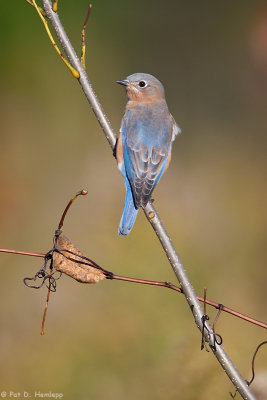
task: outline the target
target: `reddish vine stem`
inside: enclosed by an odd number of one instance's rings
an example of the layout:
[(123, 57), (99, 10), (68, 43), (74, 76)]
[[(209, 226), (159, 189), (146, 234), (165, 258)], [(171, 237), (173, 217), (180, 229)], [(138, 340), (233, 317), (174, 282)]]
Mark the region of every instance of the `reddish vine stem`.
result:
[(258, 345), (254, 353), (252, 360), (252, 377), (250, 381), (248, 383), (249, 387), (253, 381), (255, 377), (255, 361), (258, 350), (259, 352), (260, 347), (266, 344), (267, 344), (267, 341), (264, 341)]
[(70, 207), (75, 200), (78, 196), (83, 195), (83, 196), (88, 194), (88, 191), (84, 189), (76, 193), (68, 203), (63, 213), (58, 226), (58, 230), (62, 230), (61, 229), (63, 226), (64, 220), (67, 213)]
[(0, 248), (0, 252), (7, 253), (23, 255), (30, 256), (45, 258), (45, 254), (41, 253), (29, 252), (22, 251), (10, 249)]
[(203, 322), (202, 330), (201, 335), (202, 333), (201, 346), (201, 350), (203, 350), (205, 346), (205, 338), (204, 334), (205, 330), (205, 323), (208, 319), (208, 317), (206, 313), (206, 303), (207, 305), (206, 298), (207, 288), (204, 288), (204, 313), (202, 318)]
[[(41, 333), (40, 333), (42, 337), (44, 335), (44, 331), (46, 316), (48, 308), (49, 298), (50, 300), (51, 288), (51, 282), (50, 280), (49, 285), (47, 295), (44, 311), (43, 316), (41, 328)], [(52, 267), (50, 270), (50, 277), (52, 274)]]
[[(211, 306), (217, 309), (221, 309), (223, 311), (254, 324), (264, 328), (267, 329), (267, 324), (251, 317), (234, 310), (219, 303), (206, 299), (202, 298), (204, 297), (197, 296), (198, 300)], [(176, 291), (180, 293), (182, 293), (182, 292), (181, 288), (175, 285), (168, 282), (162, 282), (146, 280), (121, 276), (117, 275), (113, 275), (113, 279), (121, 280), (136, 283), (146, 284), (165, 287)]]
[[(256, 319), (241, 313), (223, 305), (207, 299), (202, 298), (204, 297), (197, 296), (198, 300), (213, 307), (217, 309), (221, 309), (221, 310), (255, 325), (259, 326), (263, 328), (267, 329), (267, 324)], [(113, 274), (111, 279), (125, 281), (135, 283), (151, 285), (155, 286), (168, 288), (180, 293), (183, 293), (181, 288), (171, 283), (166, 281), (164, 282), (160, 281), (146, 280), (142, 279), (134, 278)], [(0, 252), (15, 254), (22, 255), (31, 256), (44, 258), (45, 254), (42, 253), (28, 252), (10, 249), (0, 248)]]

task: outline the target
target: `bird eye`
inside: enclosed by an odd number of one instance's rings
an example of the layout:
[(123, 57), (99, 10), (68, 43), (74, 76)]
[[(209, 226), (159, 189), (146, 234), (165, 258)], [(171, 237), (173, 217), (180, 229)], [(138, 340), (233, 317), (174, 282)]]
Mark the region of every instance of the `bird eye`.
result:
[(140, 87), (143, 88), (147, 86), (147, 83), (144, 81), (140, 81), (139, 84)]

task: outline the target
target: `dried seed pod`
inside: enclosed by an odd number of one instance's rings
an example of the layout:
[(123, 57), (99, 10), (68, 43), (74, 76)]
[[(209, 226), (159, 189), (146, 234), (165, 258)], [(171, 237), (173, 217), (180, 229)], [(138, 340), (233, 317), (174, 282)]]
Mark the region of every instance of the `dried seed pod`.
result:
[[(57, 240), (57, 246), (62, 249), (61, 254), (55, 251), (53, 254), (53, 265), (55, 269), (71, 277), (79, 282), (86, 283), (97, 283), (102, 280), (106, 278), (105, 274), (102, 270), (92, 266), (79, 263), (82, 262), (89, 262), (79, 256), (85, 257), (83, 253), (64, 235), (60, 235)], [(67, 251), (69, 251), (76, 254), (72, 254)]]

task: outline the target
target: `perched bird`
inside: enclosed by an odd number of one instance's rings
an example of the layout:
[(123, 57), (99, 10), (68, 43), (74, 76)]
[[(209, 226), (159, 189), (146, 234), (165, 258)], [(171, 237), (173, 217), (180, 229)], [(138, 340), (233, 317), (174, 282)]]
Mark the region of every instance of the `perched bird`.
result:
[(164, 88), (160, 81), (150, 74), (142, 73), (136, 73), (127, 77), (125, 80), (117, 81), (117, 83), (126, 86), (128, 100), (120, 129), (120, 135), (117, 142), (116, 155), (119, 169), (124, 178), (126, 189), (126, 194), (125, 203), (118, 231), (119, 235), (128, 235), (133, 227), (139, 208), (146, 206), (156, 185), (159, 181), (163, 173), (168, 167), (171, 157), (171, 147), (176, 135), (180, 133), (180, 129), (169, 111), (165, 98)]

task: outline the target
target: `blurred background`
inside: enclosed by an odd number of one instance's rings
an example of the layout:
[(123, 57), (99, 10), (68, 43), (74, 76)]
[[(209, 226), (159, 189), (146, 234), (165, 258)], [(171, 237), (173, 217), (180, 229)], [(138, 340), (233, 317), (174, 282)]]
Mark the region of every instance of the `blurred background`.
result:
[[(126, 101), (125, 90), (114, 82), (136, 72), (149, 72), (164, 83), (169, 108), (182, 129), (182, 134), (175, 141), (171, 166), (154, 193), (155, 204), (184, 264), (197, 293), (202, 296), (204, 287), (208, 287), (208, 297), (260, 320), (266, 320), (266, 222), (267, 33), (267, 5), (265, 0), (210, 1), (104, 0), (95, 0), (87, 30), (87, 71), (97, 94), (114, 128), (118, 132)], [(89, 196), (77, 199), (65, 220), (64, 233), (88, 256), (104, 267), (118, 274), (141, 278), (177, 282), (152, 228), (141, 211), (129, 238), (118, 237), (117, 232), (124, 201), (124, 186), (108, 144), (78, 84), (56, 54), (34, 9), (24, 1), (4, 1), (1, 6), (0, 176), (0, 247), (46, 253), (52, 246), (52, 237), (65, 206), (74, 193), (86, 187)], [(42, 265), (42, 259), (0, 253), (1, 276), (0, 285), (0, 390), (19, 392), (62, 392), (65, 399), (149, 399), (157, 400), (226, 399), (234, 388), (210, 352), (200, 351), (201, 335), (194, 325), (191, 313), (182, 296), (164, 289), (119, 282), (106, 281), (94, 286), (80, 284), (65, 276), (59, 281), (56, 294), (51, 295), (44, 337), (39, 336), (46, 295), (46, 289), (35, 290), (26, 288), (22, 281), (25, 276), (32, 276)], [(266, 331), (224, 313), (217, 324), (217, 331), (223, 336), (225, 348), (244, 377), (250, 380), (252, 356), (257, 345), (266, 338)], [(88, 1), (59, 1), (59, 14), (76, 51), (80, 54), (80, 33), (87, 11)], [(266, 399), (267, 349), (262, 347), (256, 359), (256, 377), (252, 387), (260, 399)], [(208, 307), (209, 315), (212, 321), (216, 312)]]

